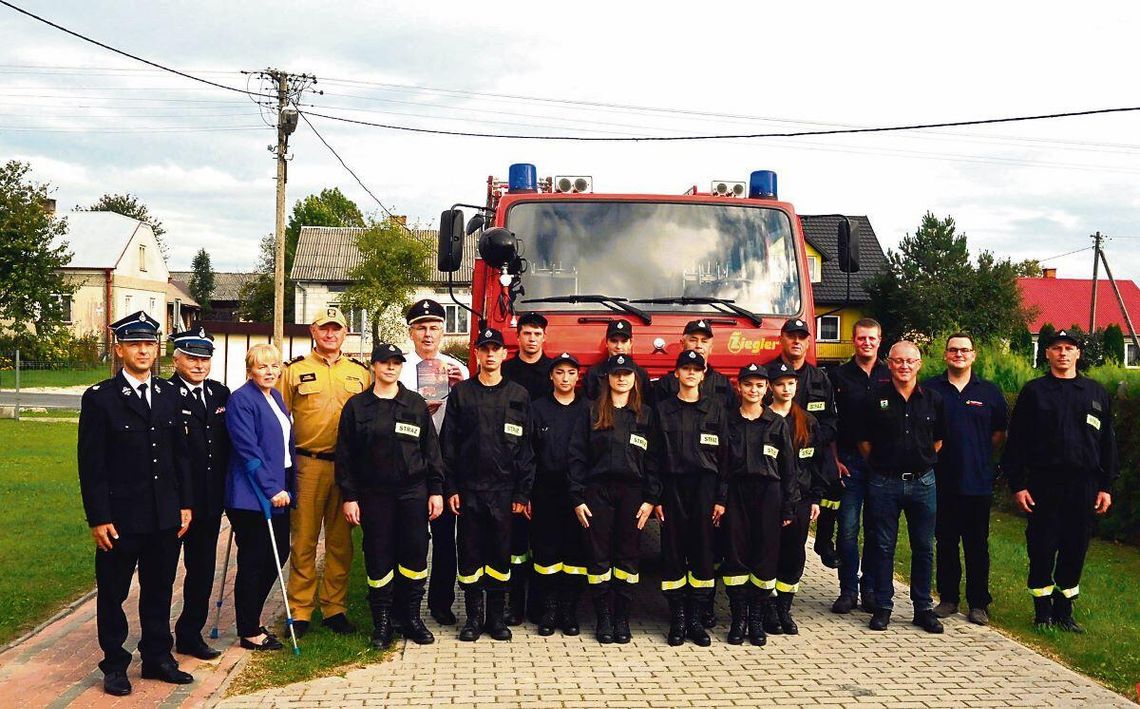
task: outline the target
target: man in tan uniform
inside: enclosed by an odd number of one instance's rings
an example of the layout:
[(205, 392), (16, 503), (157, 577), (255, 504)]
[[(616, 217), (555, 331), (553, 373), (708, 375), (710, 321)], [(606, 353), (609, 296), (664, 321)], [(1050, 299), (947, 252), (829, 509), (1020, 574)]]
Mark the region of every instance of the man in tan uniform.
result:
[[(345, 616), (349, 574), (353, 552), (350, 526), (343, 515), (341, 495), (334, 476), (335, 445), (342, 408), (347, 400), (370, 386), (370, 372), (366, 363), (340, 354), (347, 331), (347, 322), (338, 308), (331, 307), (321, 311), (311, 324), (310, 332), (316, 347), (309, 354), (289, 361), (281, 377), (280, 384), (285, 401), (293, 416), (296, 441), (297, 504), (291, 515), (291, 542), (288, 599), (293, 615), (296, 634), (300, 636), (307, 632), (318, 598), (323, 619), (322, 624), (337, 633), (352, 633), (355, 629)], [(325, 534), (325, 558), (323, 578), (318, 582), (316, 564), (316, 548), (323, 523)]]

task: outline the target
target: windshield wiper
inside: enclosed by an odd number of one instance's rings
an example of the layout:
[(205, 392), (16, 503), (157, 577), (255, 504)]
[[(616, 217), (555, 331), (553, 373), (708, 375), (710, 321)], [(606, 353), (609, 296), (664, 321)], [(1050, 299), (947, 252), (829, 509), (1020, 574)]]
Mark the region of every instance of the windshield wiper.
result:
[(721, 312), (731, 312), (747, 319), (756, 327), (762, 327), (762, 318), (754, 313), (740, 306), (736, 305), (734, 300), (711, 297), (675, 296), (669, 297), (642, 299), (636, 299), (629, 302), (635, 303), (658, 304), (704, 305), (720, 306)]
[(624, 312), (640, 318), (646, 325), (651, 324), (652, 318), (648, 313), (628, 303), (629, 299), (596, 294), (576, 294), (572, 295), (555, 296), (540, 298), (527, 299), (520, 302), (527, 303), (595, 303), (604, 305), (612, 310)]

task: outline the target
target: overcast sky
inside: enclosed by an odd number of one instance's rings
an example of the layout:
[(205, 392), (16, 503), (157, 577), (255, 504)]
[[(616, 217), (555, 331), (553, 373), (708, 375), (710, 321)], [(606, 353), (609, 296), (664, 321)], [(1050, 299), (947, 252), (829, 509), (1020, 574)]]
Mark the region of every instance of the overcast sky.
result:
[[(118, 48), (232, 87), (265, 89), (239, 72), (273, 67), (316, 75), (324, 95), (305, 94), (309, 110), (369, 121), (437, 129), (541, 135), (700, 135), (906, 124), (1140, 106), (1140, 88), (1135, 81), (1135, 35), (1140, 7), (1131, 3), (953, 3), (935, 10), (930, 3), (659, 3), (572, 2), (424, 3), (255, 1), (174, 3), (12, 0), (23, 8)], [(597, 191), (677, 193), (721, 179), (746, 179), (755, 168), (778, 172), (781, 196), (803, 213), (866, 214), (886, 248), (914, 229), (925, 211), (954, 216), (973, 249), (1019, 258), (1045, 258), (1090, 246), (1089, 233), (1140, 238), (1140, 112), (1003, 125), (874, 135), (637, 144), (580, 143), (449, 137), (354, 126), (313, 117), (314, 125), (389, 209), (429, 226), (451, 202), (483, 203), (487, 175), (505, 176), (510, 162), (533, 162), (542, 174), (591, 174)], [(167, 226), (172, 268), (185, 269), (200, 246), (210, 251), (216, 271), (252, 268), (259, 238), (273, 229), (274, 165), (266, 146), (275, 139), (252, 99), (147, 68), (0, 7), (0, 158), (29, 161), (36, 179), (53, 184), (61, 210), (92, 202), (105, 191), (137, 194)], [(367, 212), (379, 209), (303, 123), (291, 142), (288, 204), (325, 187), (338, 186)], [(1106, 245), (1117, 277), (1140, 279), (1140, 239), (1117, 238)], [(1089, 277), (1092, 251), (1049, 261), (1064, 277)]]

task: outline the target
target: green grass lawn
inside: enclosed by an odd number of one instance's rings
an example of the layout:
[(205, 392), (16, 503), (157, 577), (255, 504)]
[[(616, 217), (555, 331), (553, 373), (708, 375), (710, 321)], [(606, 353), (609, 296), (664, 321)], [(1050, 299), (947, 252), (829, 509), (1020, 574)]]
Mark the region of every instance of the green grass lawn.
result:
[[(95, 368), (67, 368), (48, 370), (35, 369), (29, 370), (25, 369), (20, 372), (20, 388), (41, 387), (65, 387), (94, 384), (110, 376), (110, 370), (106, 365)], [(15, 371), (11, 370), (2, 370), (0, 374), (0, 389), (9, 390), (14, 390), (16, 383)]]
[(19, 636), (94, 586), (93, 545), (83, 512), (78, 483), (75, 448), (77, 428), (71, 423), (24, 422), (0, 420), (0, 498), (4, 502), (4, 513), (0, 515), (0, 635), (0, 644)]
[[(1075, 619), (1088, 630), (1083, 636), (1053, 630), (1040, 632), (1034, 630), (1032, 600), (1025, 587), (1028, 564), (1024, 535), (1025, 521), (1011, 514), (994, 512), (991, 517), (991, 572), (990, 589), (995, 601), (989, 609), (992, 624), (1021, 643), (1030, 646), (1099, 681), (1130, 699), (1136, 699), (1136, 686), (1140, 679), (1140, 604), (1136, 595), (1140, 587), (1140, 548), (1093, 539), (1080, 584), (1081, 594), (1075, 606)], [(904, 579), (909, 577), (910, 549), (905, 533), (905, 522), (901, 522), (895, 572)], [(953, 623), (968, 622), (960, 615), (949, 619)]]
[[(360, 531), (358, 527), (354, 532), (355, 551), (352, 570), (347, 616), (359, 628), (355, 634), (344, 636), (338, 635), (320, 626), (319, 615), (315, 616), (308, 634), (299, 641), (301, 656), (294, 655), (287, 634), (278, 634), (286, 649), (280, 652), (252, 653), (249, 661), (228, 687), (228, 695), (244, 694), (271, 687), (333, 675), (342, 675), (349, 670), (382, 661), (393, 651), (375, 651), (370, 648), (371, 617), (367, 602), (367, 588), (360, 542)], [(282, 628), (283, 617), (273, 627)], [(279, 595), (279, 587), (275, 586), (273, 593)]]

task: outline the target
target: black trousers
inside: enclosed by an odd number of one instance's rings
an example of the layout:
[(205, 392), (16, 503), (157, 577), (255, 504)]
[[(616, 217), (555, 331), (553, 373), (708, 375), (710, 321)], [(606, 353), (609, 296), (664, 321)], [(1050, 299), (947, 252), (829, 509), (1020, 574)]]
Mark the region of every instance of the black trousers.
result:
[(1068, 598), (1075, 598), (1079, 593), (1079, 582), (1095, 521), (1094, 505), (1097, 492), (1095, 481), (1078, 479), (1060, 481), (1032, 482), (1028, 489), (1036, 504), (1033, 513), (1027, 516), (1026, 538), (1029, 561), (1028, 587), (1034, 596), (1050, 595), (1054, 589)]
[(170, 652), (174, 642), (170, 630), (170, 613), (173, 585), (178, 564), (179, 542), (176, 529), (134, 534), (120, 533), (110, 552), (96, 550), (95, 567), (97, 587), (97, 636), (105, 658), (98, 665), (103, 672), (126, 671), (133, 655), (122, 647), (128, 637), (128, 621), (122, 607), (129, 594), (132, 579), (137, 565), (139, 580), (139, 617), (141, 636), (138, 646), (143, 664), (152, 665), (174, 661)]
[(180, 641), (193, 641), (200, 638), (208, 616), (216, 565), (216, 552), (221, 520), (221, 512), (215, 515), (200, 515), (195, 511), (191, 524), (182, 540), (183, 563), (185, 570), (183, 589), (183, 607), (175, 626), (175, 637)]
[(362, 489), (358, 500), (362, 533), (362, 542), (370, 600), (380, 606), (392, 606), (394, 589), (400, 603), (418, 603), (422, 600), (427, 577), (428, 528), (427, 503), (428, 496), (426, 482), (420, 481), (414, 484), (395, 489)]
[(707, 473), (666, 477), (662, 501), (664, 516), (661, 528), (662, 568), (662, 589), (667, 597), (684, 595), (703, 600), (711, 598), (715, 591), (715, 568), (714, 527), (712, 523), (712, 513), (716, 498), (717, 478)]
[(799, 502), (795, 509), (791, 524), (780, 529), (780, 538), (775, 589), (778, 593), (794, 593), (798, 592), (806, 561), (806, 543), (810, 525), (811, 501), (804, 499)]
[(455, 592), (457, 561), (456, 536), (456, 518), (449, 508), (445, 496), (443, 513), (436, 519), (430, 522), (431, 554), (431, 567), (427, 598), (428, 608), (437, 611), (450, 610), (455, 600)]
[[(266, 598), (276, 582), (279, 570), (276, 566), (267, 523), (264, 515), (259, 511), (227, 509), (226, 514), (234, 531), (237, 550), (237, 559), (234, 586), (234, 603), (238, 637), (254, 637), (260, 634), (261, 616)], [(284, 566), (289, 554), (289, 512), (285, 511), (271, 516), (280, 561)]]
[(564, 575), (584, 579), (586, 572), (586, 564), (582, 546), (582, 529), (570, 504), (565, 488), (545, 489), (535, 487), (532, 493), (532, 518), (529, 525), (531, 557), (535, 574), (540, 577), (550, 578)]
[(513, 515), (511, 526), (511, 540), (510, 557), (511, 567), (510, 592), (512, 596), (512, 606), (518, 605), (521, 610), (526, 606), (525, 598), (527, 597), (531, 567), (530, 522), (524, 515)]
[(781, 494), (778, 480), (755, 477), (738, 477), (730, 481), (725, 515), (721, 523), (726, 530), (727, 538), (726, 555), (720, 571), (728, 596), (749, 595), (757, 588), (762, 595), (767, 595), (775, 588), (781, 541)]
[(470, 590), (505, 591), (510, 579), (510, 559), (512, 512), (512, 491), (460, 492), (461, 507), (457, 522), (458, 580), (465, 592)]
[(632, 601), (634, 585), (638, 583), (642, 531), (637, 528), (636, 514), (644, 501), (640, 484), (629, 481), (605, 480), (588, 483), (584, 492), (584, 500), (592, 515), (589, 519), (589, 528), (582, 529), (578, 521), (574, 522), (580, 532), (586, 560), (587, 581), (592, 596), (605, 596), (610, 591), (627, 602)]
[(970, 608), (987, 608), (993, 600), (988, 588), (990, 564), (988, 540), (992, 495), (961, 495), (939, 489), (935, 528), (936, 550), (936, 582), (939, 596), (942, 602), (959, 603), (962, 569), (959, 557), (959, 542), (964, 553), (966, 577), (966, 599)]

